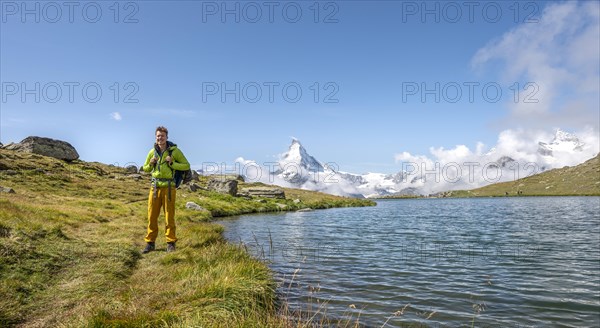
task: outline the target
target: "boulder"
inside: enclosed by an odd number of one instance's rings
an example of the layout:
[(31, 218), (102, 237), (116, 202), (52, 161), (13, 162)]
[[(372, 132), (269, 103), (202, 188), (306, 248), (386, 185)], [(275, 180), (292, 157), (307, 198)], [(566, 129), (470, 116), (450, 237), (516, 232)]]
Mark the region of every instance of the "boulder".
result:
[(187, 188), (190, 192), (194, 192), (200, 189), (203, 189), (197, 184), (192, 182), (188, 184), (187, 183)]
[(244, 196), (255, 197), (270, 198), (283, 199), (285, 198), (285, 194), (283, 190), (279, 188), (273, 187), (249, 187), (242, 189), (239, 193), (239, 195)]
[(67, 142), (43, 137), (31, 136), (24, 139), (19, 143), (12, 143), (3, 147), (4, 149), (37, 154), (68, 161), (78, 160), (79, 155), (74, 147)]
[(195, 181), (199, 181), (199, 175), (197, 171), (195, 170), (191, 170), (192, 174), (192, 180)]
[(245, 182), (245, 180), (243, 176), (238, 174), (221, 174), (217, 176), (222, 179), (229, 179), (236, 180), (241, 182)]
[(208, 185), (208, 190), (215, 191), (219, 193), (228, 194), (236, 197), (238, 190), (237, 188), (238, 184), (238, 180), (225, 177), (214, 177), (209, 180)]
[(198, 211), (206, 210), (204, 208), (197, 204), (193, 202), (187, 202), (186, 204), (186, 208)]
[(138, 172), (138, 167), (134, 165), (129, 165), (125, 167), (125, 169), (128, 173), (133, 174), (139, 173)]
[(0, 192), (9, 193), (15, 193), (14, 189), (8, 187), (4, 187), (0, 186)]

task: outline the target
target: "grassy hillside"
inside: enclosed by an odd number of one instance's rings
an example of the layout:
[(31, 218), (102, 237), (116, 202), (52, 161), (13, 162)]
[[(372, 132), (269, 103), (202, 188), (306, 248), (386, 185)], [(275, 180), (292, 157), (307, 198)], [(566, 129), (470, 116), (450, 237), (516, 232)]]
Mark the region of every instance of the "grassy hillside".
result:
[[(236, 327), (290, 326), (288, 320), (279, 316), (275, 307), (275, 285), (270, 272), (265, 264), (252, 258), (242, 248), (226, 243), (222, 237), (222, 227), (210, 222), (213, 217), (249, 213), (340, 206), (365, 206), (375, 204), (370, 201), (344, 198), (298, 190), (286, 189), (287, 199), (246, 199), (204, 191), (177, 190), (178, 251), (167, 254), (162, 229), (157, 242), (157, 251), (143, 256), (139, 252), (144, 243), (149, 177), (132, 177), (122, 168), (102, 164), (77, 161), (71, 163), (33, 154), (26, 154), (0, 149), (0, 186), (13, 188), (15, 193), (0, 192), (0, 296), (0, 327), (20, 326), (26, 327)], [(193, 201), (204, 207), (206, 211), (193, 211), (185, 208), (186, 201)]]
[(463, 191), (454, 191), (445, 193), (445, 196), (454, 197), (500, 196), (587, 196), (591, 195), (600, 196), (600, 154), (595, 157), (579, 165), (571, 167), (565, 167), (548, 171), (528, 177), (509, 182), (497, 183), (473, 190)]

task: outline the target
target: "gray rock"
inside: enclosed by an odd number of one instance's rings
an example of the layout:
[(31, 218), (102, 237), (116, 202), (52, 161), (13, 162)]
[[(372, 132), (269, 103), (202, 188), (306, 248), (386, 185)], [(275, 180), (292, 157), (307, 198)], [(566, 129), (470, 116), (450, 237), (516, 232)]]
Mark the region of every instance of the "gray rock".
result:
[(197, 171), (195, 170), (191, 170), (192, 174), (192, 180), (195, 181), (199, 181), (199, 175)]
[(187, 189), (192, 192), (194, 192), (202, 188), (197, 184), (192, 182), (187, 185)]
[(236, 180), (241, 182), (245, 182), (245, 180), (243, 176), (238, 174), (224, 174), (219, 176), (222, 179), (231, 179)]
[(314, 210), (311, 208), (302, 208), (304, 209), (300, 209), (295, 212), (309, 212)]
[(272, 198), (281, 199), (285, 199), (285, 194), (283, 190), (279, 188), (273, 187), (248, 187), (243, 189), (239, 193), (239, 195), (254, 197)]
[(11, 150), (8, 148), (11, 147), (15, 145), (17, 145), (13, 142), (10, 143), (6, 145), (4, 145), (0, 148)]
[(238, 184), (238, 180), (222, 177), (214, 177), (209, 180), (208, 185), (208, 190), (215, 191), (219, 193), (228, 194), (236, 197), (238, 190), (237, 188)]
[(8, 187), (4, 187), (0, 186), (0, 192), (9, 193), (15, 193), (14, 189)]
[(67, 142), (43, 137), (31, 136), (24, 139), (19, 143), (12, 143), (4, 147), (4, 149), (37, 154), (69, 161), (78, 160), (79, 155), (74, 147)]
[(197, 204), (193, 202), (187, 202), (186, 204), (186, 208), (198, 211), (201, 211), (205, 210), (204, 208)]
[(299, 199), (295, 199), (292, 201), (296, 204), (300, 203), (302, 201)]
[(278, 203), (275, 205), (277, 205), (279, 209), (286, 209), (287, 207), (287, 205)]
[(138, 173), (138, 167), (134, 165), (129, 165), (125, 167), (126, 171), (129, 173), (134, 174)]

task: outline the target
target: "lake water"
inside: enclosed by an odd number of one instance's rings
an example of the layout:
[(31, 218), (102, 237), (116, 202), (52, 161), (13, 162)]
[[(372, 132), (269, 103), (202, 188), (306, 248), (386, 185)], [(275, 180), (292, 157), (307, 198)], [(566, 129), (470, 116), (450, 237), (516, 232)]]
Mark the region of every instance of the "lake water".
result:
[(377, 207), (345, 208), (293, 213), (243, 216), (221, 221), (226, 227), (225, 237), (232, 242), (241, 242), (256, 256), (267, 260), (279, 282), (279, 293), (288, 300), (290, 307), (307, 312), (324, 313), (345, 323), (350, 317), (370, 327), (425, 327), (472, 327), (522, 327), (600, 327), (600, 197), (523, 197), (517, 198), (437, 199), (386, 200), (378, 202)]

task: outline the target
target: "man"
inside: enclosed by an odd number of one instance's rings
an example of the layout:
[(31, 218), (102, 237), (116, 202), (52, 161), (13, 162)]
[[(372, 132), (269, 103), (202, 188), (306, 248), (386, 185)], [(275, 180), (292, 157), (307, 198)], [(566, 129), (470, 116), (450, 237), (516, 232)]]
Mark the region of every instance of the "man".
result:
[(146, 172), (152, 172), (152, 184), (149, 195), (148, 204), (148, 224), (147, 233), (145, 240), (147, 244), (141, 253), (145, 254), (155, 249), (155, 241), (158, 235), (158, 218), (160, 214), (161, 208), (165, 208), (166, 218), (166, 229), (165, 233), (167, 242), (167, 252), (175, 251), (177, 238), (176, 239), (175, 209), (176, 189), (174, 179), (175, 170), (185, 171), (189, 169), (190, 165), (186, 158), (173, 142), (167, 141), (168, 137), (168, 129), (162, 126), (158, 126), (155, 131), (156, 142), (153, 149), (148, 153), (143, 169)]

